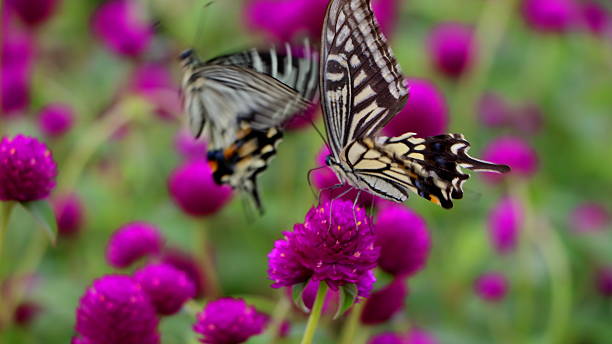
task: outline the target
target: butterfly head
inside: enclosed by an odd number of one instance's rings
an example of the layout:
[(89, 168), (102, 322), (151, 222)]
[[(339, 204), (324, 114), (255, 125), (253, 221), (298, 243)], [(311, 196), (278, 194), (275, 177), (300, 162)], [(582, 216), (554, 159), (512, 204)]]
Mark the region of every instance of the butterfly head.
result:
[(179, 59), (183, 68), (188, 68), (193, 66), (198, 63), (198, 59), (194, 50), (192, 49), (186, 49), (188, 50), (184, 50), (179, 56)]

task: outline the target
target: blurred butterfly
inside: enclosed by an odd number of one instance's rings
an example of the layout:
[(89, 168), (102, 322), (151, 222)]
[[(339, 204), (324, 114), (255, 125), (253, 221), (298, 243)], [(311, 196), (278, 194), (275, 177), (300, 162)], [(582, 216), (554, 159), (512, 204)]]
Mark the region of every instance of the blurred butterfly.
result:
[(318, 72), (318, 54), (312, 51), (310, 45), (306, 42), (302, 57), (295, 57), (288, 43), (280, 53), (274, 47), (268, 51), (253, 50), (217, 57), (205, 62), (200, 61), (193, 50), (187, 50), (180, 55), (183, 72), (182, 89), (184, 96), (184, 105), (189, 118), (189, 125), (192, 133), (196, 138), (203, 137), (208, 141), (208, 160), (213, 172), (213, 176), (217, 184), (226, 184), (249, 195), (258, 211), (263, 212), (256, 180), (257, 175), (267, 168), (270, 160), (275, 156), (277, 147), (283, 137), (282, 124), (305, 109), (317, 98)]
[(474, 159), (467, 154), (470, 145), (461, 134), (450, 134), (419, 138), (413, 133), (406, 133), (397, 137), (385, 137), (375, 136), (406, 104), (409, 92), (397, 62), (380, 30), (372, 11), (370, 0), (331, 0), (326, 13), (321, 42), (320, 88), (324, 118), (331, 154), (327, 158), (327, 165), (332, 168), (342, 182), (380, 197), (397, 202), (404, 202), (411, 191), (445, 208), (453, 207), (452, 199), (460, 199), (463, 195), (462, 185), (469, 177), (461, 168), (477, 171), (509, 172), (509, 167)]

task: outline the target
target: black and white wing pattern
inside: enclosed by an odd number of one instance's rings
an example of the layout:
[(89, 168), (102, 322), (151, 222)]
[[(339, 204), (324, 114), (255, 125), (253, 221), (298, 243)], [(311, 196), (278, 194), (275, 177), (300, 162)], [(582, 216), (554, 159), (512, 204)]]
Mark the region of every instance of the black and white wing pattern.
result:
[(397, 137), (378, 137), (374, 135), (407, 103), (408, 90), (396, 60), (381, 33), (371, 8), (370, 0), (331, 0), (327, 10), (322, 36), (322, 57), (320, 69), (320, 84), (323, 111), (331, 154), (327, 160), (328, 164), (343, 182), (383, 198), (402, 203), (408, 198), (409, 192), (413, 192), (445, 208), (453, 207), (452, 199), (460, 199), (463, 195), (462, 185), (470, 177), (461, 168), (477, 171), (508, 172), (509, 167), (472, 158), (467, 153), (470, 145), (461, 134), (449, 134), (422, 138), (416, 137), (414, 133), (407, 133)]
[(227, 184), (249, 195), (258, 210), (262, 213), (262, 206), (256, 183), (256, 176), (267, 168), (270, 160), (275, 156), (277, 147), (283, 137), (282, 126), (287, 120), (300, 113), (318, 98), (318, 57), (307, 41), (299, 58), (288, 44), (280, 52), (273, 48), (268, 51), (251, 50), (234, 54), (217, 57), (202, 63), (192, 51), (186, 51), (181, 56), (184, 74), (182, 87), (191, 130), (195, 137), (204, 137), (208, 143), (208, 160), (213, 172), (213, 177), (218, 184)]

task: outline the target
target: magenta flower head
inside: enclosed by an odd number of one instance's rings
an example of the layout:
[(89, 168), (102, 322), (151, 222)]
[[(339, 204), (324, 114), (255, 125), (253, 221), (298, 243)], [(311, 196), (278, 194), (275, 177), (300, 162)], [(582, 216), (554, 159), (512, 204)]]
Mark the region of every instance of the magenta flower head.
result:
[(463, 75), (471, 66), (476, 55), (476, 43), (473, 36), (473, 29), (461, 23), (443, 23), (439, 25), (430, 33), (428, 45), (428, 50), (434, 65), (442, 74), (450, 78), (456, 79)]
[(379, 212), (376, 225), (376, 244), (381, 247), (381, 252), (378, 262), (379, 267), (383, 270), (395, 276), (410, 276), (421, 270), (426, 264), (431, 245), (431, 239), (425, 222), (423, 218), (403, 206), (396, 205), (385, 208)]
[(499, 254), (505, 254), (511, 252), (516, 248), (518, 235), (524, 221), (524, 211), (520, 202), (514, 198), (506, 197), (501, 200), (491, 211), (489, 215), (488, 224), (490, 240), (493, 247)]
[(567, 31), (572, 28), (577, 18), (577, 10), (576, 5), (573, 0), (524, 0), (522, 6), (522, 15), (529, 26), (538, 31), (550, 33), (562, 33)]
[(140, 285), (129, 276), (121, 275), (107, 275), (94, 281), (81, 298), (76, 313), (76, 330), (86, 344), (160, 344), (160, 337), (157, 329), (158, 321), (154, 307)]
[(22, 21), (25, 24), (31, 27), (35, 27), (47, 21), (53, 14), (58, 6), (59, 0), (8, 0), (7, 4), (12, 8)]
[(106, 258), (108, 263), (112, 266), (118, 268), (126, 268), (138, 260), (144, 257), (159, 254), (164, 244), (164, 240), (158, 229), (153, 225), (143, 222), (134, 222), (125, 225), (116, 230), (109, 241), (106, 252)]
[(26, 301), (19, 304), (15, 310), (14, 317), (14, 322), (20, 326), (26, 327), (30, 325), (38, 316), (43, 310), (42, 306), (35, 302), (30, 301)]
[(231, 199), (232, 191), (231, 187), (217, 185), (213, 179), (211, 170), (207, 163), (203, 160), (196, 160), (187, 162), (172, 172), (168, 184), (169, 191), (176, 204), (186, 213), (193, 216), (204, 216), (211, 215), (219, 211)]
[(50, 193), (56, 185), (55, 180), (57, 173), (57, 166), (52, 156), (51, 152), (44, 143), (42, 143), (35, 138), (29, 137), (19, 134), (12, 138), (4, 137), (0, 141), (0, 201), (11, 201), (26, 202), (38, 200), (48, 197)]
[(495, 128), (505, 127), (511, 121), (512, 111), (506, 100), (496, 93), (485, 93), (481, 98), (478, 105), (478, 112), (481, 123), (486, 127)]
[(387, 286), (371, 294), (368, 298), (363, 309), (361, 316), (361, 322), (364, 324), (372, 325), (384, 323), (394, 315), (399, 312), (404, 308), (407, 291), (404, 278), (396, 278)]
[(397, 334), (389, 332), (385, 332), (387, 333), (383, 333), (373, 336), (368, 342), (368, 344), (406, 344), (405, 338)]
[(187, 253), (176, 249), (167, 249), (163, 254), (159, 262), (170, 265), (186, 274), (193, 283), (195, 290), (195, 296), (193, 297), (199, 298), (203, 297), (205, 292), (204, 285), (205, 287), (205, 275), (194, 257)]
[(588, 202), (578, 205), (572, 212), (570, 216), (570, 223), (573, 230), (579, 233), (598, 232), (610, 225), (612, 217), (605, 207), (598, 203)]
[(310, 209), (306, 215), (304, 223), (296, 224), (291, 232), (284, 232), (284, 238), (276, 241), (273, 250), (268, 254), (269, 262), (268, 274), (270, 279), (274, 281), (272, 288), (288, 287), (311, 279), (315, 281), (325, 281), (333, 291), (344, 285), (352, 283), (357, 285), (359, 296), (366, 297), (371, 289), (374, 277), (369, 273), (376, 265), (380, 249), (375, 244), (375, 237), (369, 221), (363, 208), (354, 208), (352, 202), (342, 200), (327, 201), (319, 206)]
[(7, 68), (3, 68), (0, 72), (2, 74), (2, 78), (0, 78), (0, 118), (14, 115), (26, 110), (30, 102), (30, 76), (28, 72)]
[(136, 0), (112, 0), (102, 4), (97, 10), (92, 19), (92, 28), (94, 33), (105, 45), (110, 50), (120, 55), (134, 57), (139, 55), (147, 49), (153, 37), (153, 30), (152, 26), (142, 15), (145, 11)]
[(597, 286), (598, 290), (602, 296), (607, 297), (612, 297), (612, 266), (605, 266), (607, 267), (602, 267), (597, 270), (596, 278)]
[(59, 234), (63, 237), (72, 237), (77, 235), (81, 231), (84, 220), (84, 208), (80, 199), (76, 194), (70, 194), (57, 199), (53, 203), (55, 213), (57, 221)]
[(398, 136), (407, 132), (415, 132), (421, 137), (437, 135), (446, 132), (448, 121), (448, 108), (443, 95), (434, 84), (426, 80), (413, 78), (406, 81), (410, 89), (410, 96), (405, 107), (390, 121), (384, 129), (385, 134), (392, 136)]
[(143, 97), (155, 106), (155, 112), (161, 119), (168, 120), (175, 120), (181, 112), (181, 103), (178, 89), (174, 82), (171, 74), (167, 67), (161, 64), (151, 63), (139, 65), (132, 77), (131, 84), (131, 89), (136, 93)]
[(39, 125), (42, 132), (49, 137), (58, 137), (62, 136), (69, 131), (73, 124), (73, 119), (74, 115), (71, 107), (64, 104), (49, 104), (42, 109), (39, 116)]
[(503, 300), (507, 292), (508, 286), (508, 282), (504, 275), (497, 273), (486, 273), (477, 278), (475, 282), (474, 287), (476, 294), (481, 298), (486, 301), (493, 302), (497, 302)]
[(194, 297), (196, 292), (194, 284), (189, 276), (182, 271), (168, 264), (151, 264), (135, 272), (134, 279), (142, 286), (144, 290), (149, 296), (158, 314), (165, 315), (171, 315), (177, 313), (182, 307), (185, 302)]
[(538, 166), (538, 159), (537, 154), (533, 148), (526, 142), (518, 137), (507, 136), (498, 139), (490, 143), (483, 154), (483, 159), (494, 163), (510, 165), (512, 171), (506, 174), (484, 173), (483, 176), (487, 181), (494, 183), (498, 183), (508, 176), (512, 176), (524, 178), (530, 177), (536, 173)]
[(439, 344), (438, 340), (430, 333), (418, 328), (416, 329), (412, 329), (406, 336), (406, 340), (405, 344)]
[(223, 298), (207, 304), (202, 312), (197, 315), (197, 321), (193, 327), (194, 331), (202, 335), (200, 342), (206, 344), (236, 344), (246, 342), (249, 338), (262, 332), (267, 322), (267, 316), (257, 311), (254, 307), (249, 305), (243, 299)]
[(601, 5), (594, 1), (586, 1), (581, 3), (581, 14), (584, 24), (589, 31), (595, 35), (599, 36), (603, 35), (612, 30), (612, 21), (610, 17), (610, 13)]
[(180, 130), (176, 135), (174, 139), (174, 145), (176, 150), (185, 158), (189, 160), (202, 159), (206, 156), (207, 152), (207, 147), (205, 142), (200, 139), (195, 139), (190, 133), (185, 130)]

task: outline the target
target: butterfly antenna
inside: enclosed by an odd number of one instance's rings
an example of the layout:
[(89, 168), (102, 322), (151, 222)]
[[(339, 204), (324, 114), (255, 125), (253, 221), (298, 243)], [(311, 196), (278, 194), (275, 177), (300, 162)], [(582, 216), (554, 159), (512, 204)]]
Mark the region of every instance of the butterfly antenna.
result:
[(328, 166), (320, 166), (308, 170), (307, 175), (307, 181), (314, 198), (315, 197), (316, 198), (317, 196), (315, 191), (313, 185), (311, 178), (313, 172), (327, 167)]
[(206, 3), (205, 3), (203, 7), (201, 9), (195, 35), (193, 41), (193, 46), (194, 50), (197, 50), (199, 39), (200, 38), (204, 36), (204, 27), (206, 22), (205, 19), (205, 15), (209, 12), (205, 10), (214, 3), (214, 1), (210, 1)]

